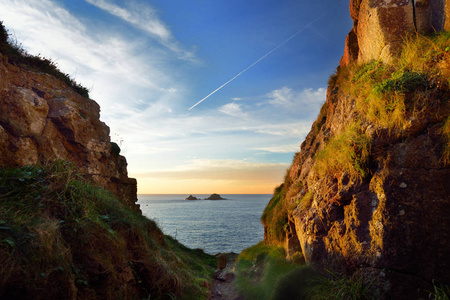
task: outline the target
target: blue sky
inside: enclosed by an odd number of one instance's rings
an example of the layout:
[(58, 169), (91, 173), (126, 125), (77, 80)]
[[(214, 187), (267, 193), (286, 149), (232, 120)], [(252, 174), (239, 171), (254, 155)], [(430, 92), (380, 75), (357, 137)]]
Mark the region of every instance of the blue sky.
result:
[[(348, 0), (298, 1), (284, 0), (156, 0), (152, 1), (132, 0), (0, 0), (0, 18), (13, 35), (29, 52), (51, 58), (59, 65), (60, 69), (91, 90), (89, 95), (101, 105), (101, 120), (111, 127), (111, 139), (121, 144), (122, 152), (127, 158), (129, 175), (138, 178), (138, 193), (271, 193), (276, 186), (282, 182), (285, 172), (316, 117), (325, 99), (328, 78), (335, 70), (343, 53), (345, 37), (352, 25), (348, 10)], [(262, 57), (263, 59), (191, 110), (187, 110)], [(284, 42), (298, 32), (291, 40)]]

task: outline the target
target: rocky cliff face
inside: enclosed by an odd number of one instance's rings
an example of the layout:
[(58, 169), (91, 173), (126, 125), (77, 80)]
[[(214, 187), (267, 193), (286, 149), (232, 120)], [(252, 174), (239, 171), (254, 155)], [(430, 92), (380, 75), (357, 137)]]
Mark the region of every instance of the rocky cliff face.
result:
[(401, 48), (402, 42), (406, 33), (412, 33), (417, 32), (422, 34), (445, 29), (450, 31), (450, 1), (442, 0), (350, 0), (350, 14), (354, 22), (354, 27), (347, 36), (345, 52), (340, 65), (345, 65), (351, 62), (356, 62), (360, 63), (369, 61), (373, 59), (381, 59), (388, 62), (397, 55)]
[(74, 162), (83, 174), (99, 185), (110, 190), (120, 199), (136, 210), (140, 208), (135, 204), (137, 200), (136, 191), (136, 180), (127, 177), (126, 159), (119, 155), (119, 148), (110, 142), (109, 129), (99, 118), (100, 108), (96, 102), (82, 96), (62, 81), (48, 74), (34, 72), (13, 63), (4, 55), (0, 54), (0, 167), (13, 167), (34, 164), (44, 164), (49, 161), (57, 159), (62, 159)]
[[(417, 299), (422, 296), (420, 291), (432, 289), (431, 282), (450, 284), (450, 218), (450, 167), (446, 155), (449, 139), (445, 135), (446, 126), (450, 128), (449, 57), (450, 35), (443, 35), (444, 46), (437, 51), (437, 42), (432, 41), (421, 49), (419, 40), (410, 42), (410, 50), (417, 46), (423, 53), (411, 58), (405, 57), (399, 58), (406, 32), (415, 32), (410, 1), (389, 1), (355, 0), (350, 3), (351, 14), (356, 24), (346, 39), (346, 50), (337, 74), (331, 78), (326, 102), (286, 176), (284, 184), (277, 189), (262, 218), (265, 228), (265, 240), (270, 244), (284, 244), (289, 256), (300, 250), (309, 263), (349, 275), (363, 276), (366, 284), (370, 283), (374, 299)], [(417, 26), (420, 32), (447, 28), (448, 2), (431, 1), (416, 1)], [(372, 59), (380, 59), (388, 64), (378, 61), (364, 64)], [(430, 59), (425, 57), (434, 50), (436, 54)]]

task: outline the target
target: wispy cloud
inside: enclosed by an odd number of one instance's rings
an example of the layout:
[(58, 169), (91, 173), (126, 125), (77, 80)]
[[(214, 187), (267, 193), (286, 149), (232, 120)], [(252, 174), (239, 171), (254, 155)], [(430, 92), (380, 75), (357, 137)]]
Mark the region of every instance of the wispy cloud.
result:
[(127, 7), (125, 8), (117, 5), (106, 0), (85, 0), (86, 2), (95, 6), (117, 17), (148, 34), (159, 41), (161, 44), (170, 49), (179, 55), (184, 59), (193, 60), (194, 56), (193, 52), (184, 50), (176, 40), (168, 27), (159, 17), (155, 9), (148, 4), (143, 4), (132, 1), (127, 1), (126, 3)]
[(292, 153), (298, 151), (299, 151), (299, 145), (297, 144), (291, 144), (289, 145), (283, 145), (277, 146), (263, 147), (257, 148), (255, 149), (260, 150), (275, 153)]
[(309, 108), (312, 106), (316, 107), (318, 105), (324, 102), (326, 98), (326, 88), (321, 88), (314, 90), (310, 88), (297, 92), (288, 87), (284, 86), (284, 87), (274, 90), (267, 94), (269, 101), (268, 101), (271, 105), (275, 105), (290, 110), (295, 108), (299, 109), (300, 108)]
[(265, 163), (249, 162), (241, 160), (232, 160), (197, 159), (189, 161), (188, 164), (167, 170), (162, 170), (143, 173), (139, 174), (139, 176), (144, 178), (173, 179), (184, 180), (197, 179), (220, 180), (270, 180), (281, 180), (281, 175), (288, 168), (289, 164), (285, 163)]
[(244, 118), (248, 116), (248, 114), (243, 112), (241, 108), (240, 104), (234, 103), (229, 103), (225, 105), (224, 105), (218, 109), (221, 111), (221, 112), (231, 116), (240, 118)]

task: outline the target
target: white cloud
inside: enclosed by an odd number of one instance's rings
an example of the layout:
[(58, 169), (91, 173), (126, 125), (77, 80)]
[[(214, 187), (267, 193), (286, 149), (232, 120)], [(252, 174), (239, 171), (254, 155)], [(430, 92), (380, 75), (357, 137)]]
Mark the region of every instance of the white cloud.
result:
[(247, 117), (248, 115), (242, 111), (240, 104), (234, 103), (229, 103), (219, 108), (219, 112), (220, 111), (223, 113), (234, 117), (243, 118)]
[(297, 144), (291, 144), (289, 145), (273, 146), (267, 147), (263, 147), (257, 148), (255, 149), (260, 150), (275, 153), (291, 153), (298, 152), (299, 150), (299, 145)]
[(84, 0), (87, 2), (123, 20), (132, 25), (132, 26), (141, 30), (158, 40), (161, 44), (175, 52), (184, 59), (194, 60), (194, 54), (189, 51), (183, 50), (179, 44), (175, 39), (172, 33), (164, 22), (160, 20), (155, 10), (148, 4), (143, 5), (134, 1), (128, 1), (126, 8), (121, 7), (106, 0)]
[[(131, 20), (142, 20), (147, 29), (139, 28), (148, 35), (160, 42), (155, 45), (141, 40), (134, 40), (117, 30), (112, 31), (99, 20), (94, 24), (86, 20), (81, 20), (58, 4), (61, 1), (37, 0), (0, 0), (1, 18), (30, 52), (40, 53), (57, 61), (63, 72), (71, 74), (79, 82), (88, 87), (94, 86), (90, 96), (100, 104), (102, 118), (111, 129), (111, 134), (120, 133), (129, 164), (129, 172), (135, 176), (141, 176), (181, 178), (211, 178), (215, 180), (230, 178), (241, 180), (276, 177), (273, 182), (279, 181), (288, 164), (270, 164), (249, 162), (241, 160), (217, 160), (213, 158), (232, 157), (238, 159), (244, 157), (273, 158), (272, 153), (286, 153), (298, 151), (301, 140), (309, 131), (313, 120), (317, 115), (320, 105), (325, 99), (325, 89), (307, 89), (298, 91), (285, 86), (261, 96), (245, 95), (245, 103), (241, 97), (228, 98), (230, 102), (218, 108), (180, 112), (187, 95), (194, 89), (188, 75), (190, 68), (179, 68), (180, 63), (190, 63), (175, 58), (177, 65), (173, 64), (173, 51), (183, 51), (166, 25), (158, 17), (150, 6), (147, 11), (140, 9), (125, 1), (126, 7), (110, 7), (107, 0), (85, 0), (104, 6), (103, 10), (111, 9), (111, 13), (133, 25)], [(204, 158), (185, 163), (186, 156)], [(265, 151), (262, 156), (257, 151)], [(263, 105), (256, 105), (258, 101)]]
[(274, 90), (267, 94), (267, 98), (271, 99), (267, 102), (273, 106), (278, 106), (285, 109), (290, 110), (302, 108), (303, 109), (309, 109), (312, 107), (316, 108), (316, 107), (324, 102), (326, 98), (326, 88), (319, 88), (315, 90), (310, 88), (297, 92), (286, 86), (279, 89)]
[(287, 105), (291, 104), (294, 100), (294, 95), (293, 90), (287, 87), (283, 87), (281, 88), (273, 91), (269, 93), (268, 93), (267, 97), (270, 98), (269, 103), (275, 105)]

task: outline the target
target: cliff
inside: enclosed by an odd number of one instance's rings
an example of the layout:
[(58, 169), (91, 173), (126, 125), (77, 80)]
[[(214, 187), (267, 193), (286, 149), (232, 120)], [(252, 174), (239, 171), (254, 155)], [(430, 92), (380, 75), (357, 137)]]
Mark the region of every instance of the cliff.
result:
[(100, 107), (96, 102), (79, 93), (80, 87), (75, 85), (70, 86), (71, 80), (63, 76), (56, 77), (46, 73), (44, 69), (56, 70), (51, 62), (46, 59), (25, 55), (21, 49), (15, 48), (7, 43), (7, 33), (1, 25), (0, 56), (0, 131), (0, 167), (15, 167), (33, 164), (45, 164), (50, 161), (61, 159), (73, 162), (79, 168), (80, 172), (97, 184), (111, 191), (126, 204), (134, 209), (138, 209), (136, 191), (136, 179), (128, 178), (126, 159), (119, 154), (120, 150), (117, 145), (111, 142), (109, 134), (109, 127), (100, 121)]
[(188, 249), (161, 231), (154, 222), (142, 216), (136, 203), (136, 180), (128, 178), (125, 158), (119, 155), (120, 147), (110, 141), (109, 128), (99, 120), (100, 106), (88, 97), (87, 91), (63, 73), (48, 59), (27, 55), (21, 48), (9, 43), (7, 33), (0, 21), (0, 299), (206, 299), (209, 294), (209, 286), (217, 258), (198, 250)]
[(360, 276), (370, 288), (374, 299), (417, 299), (428, 295), (424, 291), (433, 289), (432, 282), (449, 285), (450, 251), (450, 164), (450, 101), (449, 79), (450, 75), (450, 34), (446, 32), (437, 34), (431, 32), (448, 28), (449, 3), (442, 1), (416, 1), (414, 15), (411, 1), (390, 1), (352, 0), (349, 7), (355, 25), (347, 37), (345, 52), (337, 72), (330, 78), (326, 102), (312, 128), (295, 157), (282, 185), (277, 188), (262, 217), (266, 244), (284, 245), (289, 257), (300, 251), (308, 263), (349, 276)]

